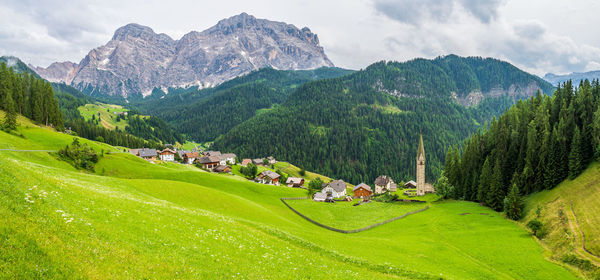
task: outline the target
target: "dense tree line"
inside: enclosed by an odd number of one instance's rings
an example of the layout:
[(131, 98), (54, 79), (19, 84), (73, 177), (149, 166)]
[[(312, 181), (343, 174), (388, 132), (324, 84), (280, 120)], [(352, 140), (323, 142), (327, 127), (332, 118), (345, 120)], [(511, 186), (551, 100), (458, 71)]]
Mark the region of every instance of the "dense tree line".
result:
[(125, 130), (127, 132), (138, 137), (156, 142), (160, 142), (174, 144), (178, 142), (182, 143), (184, 140), (181, 134), (174, 132), (168, 124), (160, 118), (152, 116), (146, 117), (135, 114), (128, 114), (127, 118), (128, 124)]
[(554, 187), (566, 178), (574, 178), (584, 170), (589, 162), (597, 158), (600, 150), (600, 84), (596, 81), (582, 81), (576, 89), (570, 81), (559, 86), (552, 97), (539, 94), (525, 101), (520, 101), (498, 118), (493, 120), (485, 130), (475, 133), (460, 147), (451, 148), (446, 157), (444, 173), (454, 190), (451, 196), (455, 198), (481, 202), (496, 210), (501, 210), (503, 201), (512, 186), (518, 186), (521, 194), (526, 194)]
[(0, 109), (4, 110), (7, 114), (7, 124), (12, 130), (16, 125), (16, 115), (19, 114), (27, 117), (37, 123), (47, 125), (51, 125), (59, 129), (63, 129), (63, 119), (59, 108), (58, 103), (54, 97), (54, 93), (50, 84), (42, 79), (35, 78), (33, 75), (26, 72), (22, 73), (17, 73), (11, 68), (7, 67), (6, 63), (0, 62)]

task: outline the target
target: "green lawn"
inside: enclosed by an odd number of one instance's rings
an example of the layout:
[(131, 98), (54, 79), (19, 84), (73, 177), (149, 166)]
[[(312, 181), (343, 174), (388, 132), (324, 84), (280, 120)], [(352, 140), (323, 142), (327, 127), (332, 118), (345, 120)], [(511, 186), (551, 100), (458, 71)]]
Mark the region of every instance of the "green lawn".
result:
[(96, 119), (100, 118), (100, 125), (108, 129), (113, 130), (117, 127), (123, 131), (128, 124), (126, 119), (122, 119), (117, 122), (117, 113), (124, 112), (128, 112), (128, 110), (119, 105), (97, 103), (95, 104), (87, 104), (78, 108), (79, 111), (82, 116), (86, 120), (92, 119), (92, 115), (95, 115)]
[[(179, 164), (152, 164), (128, 154), (106, 154), (97, 165), (95, 175), (82, 172), (46, 153), (0, 152), (0, 277), (11, 279), (86, 278), (136, 278), (221, 279), (225, 278), (274, 279), (427, 279), (431, 278), (468, 279), (569, 279), (576, 278), (568, 270), (545, 259), (543, 250), (527, 232), (516, 223), (506, 220), (502, 215), (474, 203), (450, 201), (441, 203), (429, 202), (430, 210), (360, 233), (342, 234), (317, 227), (290, 211), (278, 198), (283, 197), (305, 196), (304, 190), (258, 184), (230, 175), (213, 174)], [(353, 207), (340, 203), (322, 204), (300, 206), (311, 215), (352, 228), (358, 223), (404, 213), (413, 206), (375, 203)], [(71, 141), (70, 136), (31, 126), (19, 129), (24, 138), (0, 132), (0, 146), (20, 146), (53, 149)], [(104, 144), (94, 144), (94, 148), (105, 148)]]
[(338, 229), (349, 230), (361, 228), (393, 218), (426, 207), (425, 203), (385, 203), (373, 201), (369, 203), (353, 206), (359, 200), (355, 200), (351, 202), (339, 202), (333, 203), (315, 202), (311, 200), (288, 200), (287, 203), (296, 210), (308, 217), (318, 222)]

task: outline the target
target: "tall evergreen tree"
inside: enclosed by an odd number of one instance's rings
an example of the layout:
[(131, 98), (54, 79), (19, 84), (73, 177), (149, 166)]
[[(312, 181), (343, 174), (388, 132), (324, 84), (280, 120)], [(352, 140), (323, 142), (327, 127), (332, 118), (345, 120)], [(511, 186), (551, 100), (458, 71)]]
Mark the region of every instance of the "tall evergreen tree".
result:
[(508, 194), (504, 200), (504, 212), (506, 213), (507, 217), (513, 220), (518, 220), (521, 218), (524, 206), (519, 190), (515, 183)]
[(489, 190), (492, 174), (492, 170), (489, 159), (490, 158), (486, 158), (486, 159), (482, 168), (482, 169), (479, 180), (479, 185), (477, 195), (477, 201), (482, 202), (486, 202), (487, 198), (487, 194)]
[(490, 187), (487, 196), (486, 203), (488, 206), (496, 211), (502, 211), (503, 207), (504, 194), (502, 180), (501, 166), (499, 160), (497, 160), (493, 167), (493, 171), (490, 183)]
[(573, 139), (571, 143), (571, 150), (569, 156), (569, 178), (574, 179), (582, 172), (585, 166), (583, 160), (581, 145), (581, 134), (579, 128), (575, 126), (573, 135)]

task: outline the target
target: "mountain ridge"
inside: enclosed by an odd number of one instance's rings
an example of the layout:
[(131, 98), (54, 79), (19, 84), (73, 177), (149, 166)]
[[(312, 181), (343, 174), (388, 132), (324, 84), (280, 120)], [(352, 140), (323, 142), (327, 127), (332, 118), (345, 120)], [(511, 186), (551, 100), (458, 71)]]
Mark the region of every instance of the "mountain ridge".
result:
[(318, 36), (305, 27), (300, 29), (291, 24), (262, 19), (243, 13), (220, 21), (215, 25), (201, 32), (191, 31), (176, 41), (165, 34), (157, 34), (149, 27), (134, 23), (118, 28), (109, 42), (92, 50), (77, 64), (71, 62), (55, 63), (46, 68), (34, 67), (35, 71), (48, 80), (64, 82), (90, 95), (119, 95), (126, 97), (133, 95), (149, 96), (155, 88), (182, 87), (197, 86), (201, 88), (211, 87), (238, 76), (263, 67), (272, 67), (276, 69), (290, 70), (314, 69), (325, 66), (335, 66), (327, 57), (323, 49), (319, 44)]

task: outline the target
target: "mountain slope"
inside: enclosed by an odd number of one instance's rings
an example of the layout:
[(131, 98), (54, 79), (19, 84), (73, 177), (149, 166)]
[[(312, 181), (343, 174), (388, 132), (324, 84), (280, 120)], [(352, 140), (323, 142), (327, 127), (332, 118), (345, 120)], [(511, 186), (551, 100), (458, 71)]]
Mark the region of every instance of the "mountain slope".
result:
[[(353, 183), (370, 182), (382, 174), (390, 175), (397, 181), (414, 179), (416, 147), (419, 132), (423, 132), (428, 163), (426, 169), (427, 176), (432, 183), (440, 173), (447, 146), (459, 143), (493, 116), (499, 113), (516, 100), (534, 94), (533, 89), (550, 90), (551, 86), (538, 78), (521, 71), (507, 63), (491, 59), (467, 58), (450, 56), (432, 60), (418, 59), (404, 63), (390, 62), (379, 62), (348, 76), (303, 84), (279, 107), (257, 116), (235, 127), (214, 142), (215, 148), (233, 151), (243, 157), (272, 155), (283, 160), (294, 162), (307, 168), (332, 177), (342, 178)], [(475, 92), (481, 95), (474, 107), (466, 107), (457, 103)], [(456, 70), (456, 65), (463, 65), (462, 69)]]
[(342, 76), (353, 72), (352, 71), (338, 68), (323, 67), (315, 70), (305, 70), (287, 71), (264, 68), (226, 82), (216, 87), (185, 94), (167, 96), (162, 99), (145, 99), (140, 102), (133, 102), (132, 105), (147, 114), (155, 115), (171, 123), (175, 129), (187, 135), (195, 141), (211, 141), (220, 135), (225, 133), (235, 126), (250, 118), (262, 110), (267, 110), (285, 101), (289, 95), (298, 85), (310, 81)]
[(117, 29), (111, 40), (105, 45), (92, 50), (75, 68), (71, 63), (54, 63), (48, 69), (36, 68), (39, 74), (48, 79), (63, 81), (90, 95), (119, 95), (126, 97), (133, 95), (150, 95), (155, 88), (181, 87), (198, 86), (202, 88), (217, 85), (227, 80), (254, 70), (268, 66), (278, 69), (312, 69), (324, 66), (333, 67), (319, 43), (318, 37), (306, 27), (299, 29), (289, 24), (260, 19), (244, 13), (223, 20), (203, 32), (192, 31), (177, 41), (164, 34), (156, 34), (151, 28), (136, 24), (130, 24)]

